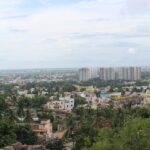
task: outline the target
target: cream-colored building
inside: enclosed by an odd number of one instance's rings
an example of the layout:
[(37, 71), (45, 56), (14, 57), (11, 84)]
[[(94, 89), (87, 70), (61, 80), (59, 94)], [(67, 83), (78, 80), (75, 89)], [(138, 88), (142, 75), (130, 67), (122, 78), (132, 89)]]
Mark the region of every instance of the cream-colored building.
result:
[(48, 102), (48, 103), (44, 105), (44, 109), (45, 108), (53, 110), (61, 110), (68, 111), (72, 111), (72, 110), (74, 107), (74, 98), (71, 98), (71, 96), (67, 96), (65, 97), (59, 97), (59, 100), (56, 101), (56, 100)]
[(143, 104), (146, 105), (150, 105), (150, 90), (147, 90), (146, 93), (142, 93), (141, 95), (144, 99), (143, 100)]
[(41, 123), (39, 124), (34, 124), (31, 126), (33, 131), (35, 132), (40, 136), (45, 136), (47, 138), (51, 138), (52, 134), (52, 124), (50, 120), (44, 120), (46, 121), (41, 121)]

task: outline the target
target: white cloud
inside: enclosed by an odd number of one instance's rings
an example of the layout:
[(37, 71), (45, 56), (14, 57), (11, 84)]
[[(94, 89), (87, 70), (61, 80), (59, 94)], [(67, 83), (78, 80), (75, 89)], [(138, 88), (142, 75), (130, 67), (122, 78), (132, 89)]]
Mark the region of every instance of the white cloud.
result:
[(137, 49), (133, 48), (129, 48), (128, 50), (128, 54), (136, 54), (137, 53)]
[(127, 8), (130, 12), (130, 13), (137, 14), (142, 13), (140, 12), (145, 12), (146, 9), (150, 7), (150, 0), (126, 0)]
[[(149, 20), (150, 14), (148, 13), (143, 15), (139, 15), (132, 18), (128, 13), (124, 16), (120, 13), (123, 9), (126, 13), (127, 11), (126, 4), (127, 0), (85, 0), (67, 5), (60, 5), (52, 7), (51, 5), (47, 5), (43, 10), (43, 6), (30, 14), (26, 9), (22, 12), (15, 7), (21, 2), (26, 0), (12, 0), (13, 8), (7, 7), (5, 13), (0, 13), (0, 18), (6, 17), (8, 19), (0, 19), (0, 46), (1, 44), (0, 53), (0, 60), (5, 56), (9, 60), (6, 62), (13, 65), (12, 58), (21, 61), (21, 60), (17, 58), (24, 56), (24, 60), (36, 61), (41, 60), (40, 64), (44, 60), (48, 62), (50, 60), (55, 64), (59, 64), (59, 61), (66, 59), (67, 60), (69, 56), (73, 60), (78, 60), (79, 65), (81, 64), (81, 60), (83, 61), (91, 57), (96, 60), (94, 62), (99, 61), (110, 56), (107, 55), (111, 53), (111, 58), (113, 54), (115, 60), (116, 55), (120, 50), (119, 54), (121, 58), (122, 51), (127, 50), (122, 47), (117, 48), (113, 46), (113, 42), (115, 46), (117, 42), (122, 42), (126, 41), (126, 43), (132, 42), (133, 43), (137, 43), (140, 45), (145, 45), (149, 48), (149, 37), (136, 37), (137, 32), (144, 33), (143, 29), (140, 28), (140, 31), (137, 31), (137, 26), (142, 26), (147, 24), (147, 30), (150, 26), (150, 22)], [(128, 48), (128, 54), (137, 54), (137, 49), (133, 48)], [(26, 17), (15, 17), (11, 20), (9, 16), (24, 14), (24, 12), (28, 12), (27, 13)], [(89, 35), (87, 36), (81, 38), (74, 38), (74, 35)], [(135, 37), (122, 36), (130, 34), (135, 35)], [(48, 4), (48, 0), (44, 0), (44, 5)], [(71, 66), (73, 62), (67, 62), (66, 64)], [(6, 0), (5, 5), (9, 4), (10, 0)], [(132, 47), (134, 45), (128, 45), (125, 47)], [(89, 36), (91, 35), (100, 35), (98, 36)], [(132, 6), (131, 3), (127, 5)], [(110, 36), (114, 34), (117, 36)], [(109, 62), (108, 60), (103, 62)]]

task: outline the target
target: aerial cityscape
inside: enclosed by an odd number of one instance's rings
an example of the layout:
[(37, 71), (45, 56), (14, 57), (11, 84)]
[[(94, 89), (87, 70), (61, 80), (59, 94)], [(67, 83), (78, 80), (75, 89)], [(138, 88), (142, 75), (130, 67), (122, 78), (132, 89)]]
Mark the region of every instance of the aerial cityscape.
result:
[[(136, 136), (135, 131), (136, 133), (140, 125), (145, 136), (141, 134), (138, 140), (138, 147), (142, 144), (141, 138), (146, 138), (143, 146), (149, 148), (149, 142), (147, 141), (147, 137), (149, 137), (149, 132), (150, 102), (150, 68), (146, 67), (131, 66), (127, 67), (90, 67), (66, 69), (54, 69), (2, 70), (0, 73), (0, 126), (0, 147), (4, 147), (4, 150), (20, 150), (29, 149), (38, 150), (51, 149), (57, 150), (65, 149), (69, 150), (74, 149), (81, 149), (90, 147), (93, 150), (97, 150), (103, 146), (98, 142), (104, 142), (99, 139), (100, 132), (107, 140), (113, 138), (122, 142), (123, 142), (119, 134), (127, 134), (126, 136), (133, 136), (127, 133), (132, 129), (132, 134)], [(114, 140), (103, 147), (112, 147), (112, 143), (116, 149), (118, 147)], [(115, 131), (112, 130), (118, 130), (118, 137), (114, 137)], [(126, 127), (123, 123), (127, 123)], [(125, 133), (124, 130), (128, 130)], [(134, 125), (138, 124), (137, 127)]]
[(150, 150), (150, 63), (149, 59), (150, 53), (150, 0), (1, 0), (0, 3), (0, 150)]

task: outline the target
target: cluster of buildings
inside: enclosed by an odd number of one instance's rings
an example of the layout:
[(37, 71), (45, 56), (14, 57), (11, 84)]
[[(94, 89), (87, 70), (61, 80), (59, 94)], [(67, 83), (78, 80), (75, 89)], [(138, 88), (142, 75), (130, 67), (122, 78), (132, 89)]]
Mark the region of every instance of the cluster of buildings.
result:
[(21, 84), (31, 83), (48, 82), (48, 83), (52, 81), (57, 81), (55, 82), (62, 81), (66, 81), (71, 80), (76, 81), (77, 79), (77, 69), (32, 69), (34, 70), (28, 69), (30, 70), (27, 69), (23, 70), (8, 70), (0, 71), (0, 83), (7, 84), (18, 84), (23, 85)]
[(79, 81), (85, 81), (95, 78), (100, 78), (102, 80), (119, 80), (117, 79), (122, 80), (126, 80), (133, 81), (140, 80), (141, 78), (141, 67), (115, 67), (117, 68), (111, 67), (107, 67), (105, 68), (83, 68), (79, 69)]
[(99, 69), (97, 68), (80, 68), (79, 71), (79, 80), (81, 81), (85, 81), (90, 80), (90, 79), (99, 77)]
[(59, 100), (54, 100), (47, 102), (48, 103), (43, 106), (43, 107), (47, 109), (54, 110), (58, 110), (70, 112), (73, 110), (74, 106), (74, 98), (71, 98), (71, 96), (67, 96), (65, 97), (59, 97)]
[[(46, 140), (46, 141), (52, 139), (61, 139), (61, 138), (64, 134), (66, 130), (65, 129), (64, 124), (58, 124), (57, 127), (57, 132), (53, 133), (53, 123), (49, 120), (43, 120), (39, 123), (36, 122), (31, 125), (33, 131), (37, 133), (38, 137), (38, 138), (40, 142)], [(52, 113), (55, 118), (59, 118), (61, 121), (65, 119), (68, 114), (70, 114), (74, 107), (74, 98), (73, 98), (70, 96), (66, 96), (64, 97), (59, 97), (59, 99), (57, 100), (52, 100), (48, 101), (44, 106), (43, 104), (43, 108), (47, 110), (54, 110), (56, 111)]]

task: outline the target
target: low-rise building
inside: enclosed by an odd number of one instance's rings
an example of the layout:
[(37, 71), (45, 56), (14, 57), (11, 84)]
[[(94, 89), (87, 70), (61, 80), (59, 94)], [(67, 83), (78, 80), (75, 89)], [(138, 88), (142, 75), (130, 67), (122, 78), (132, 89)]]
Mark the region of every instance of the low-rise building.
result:
[(65, 106), (64, 101), (60, 101), (56, 100), (58, 101), (49, 101), (45, 106), (44, 104), (44, 108), (51, 109), (52, 110), (56, 109), (63, 110), (65, 109)]
[(18, 95), (23, 96), (27, 94), (28, 94), (28, 90), (23, 90), (25, 91), (18, 91)]
[(64, 102), (64, 109), (68, 111), (71, 111), (74, 107), (74, 98), (72, 98), (69, 96), (67, 97), (60, 97), (59, 100), (60, 101)]
[(41, 123), (39, 124), (34, 124), (31, 126), (32, 130), (38, 134), (38, 136), (44, 136), (47, 140), (47, 138), (51, 138), (52, 136), (52, 124), (50, 120), (44, 120), (46, 121), (41, 121)]
[(150, 90), (147, 90), (146, 93), (142, 93), (141, 95), (143, 98), (143, 104), (146, 105), (150, 105)]
[(72, 98), (69, 96), (65, 97), (60, 97), (59, 100), (56, 100), (50, 101), (42, 107), (45, 107), (43, 108), (54, 110), (60, 110), (71, 111), (74, 107), (74, 98)]

